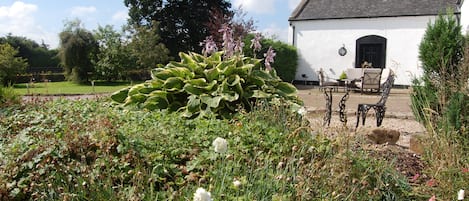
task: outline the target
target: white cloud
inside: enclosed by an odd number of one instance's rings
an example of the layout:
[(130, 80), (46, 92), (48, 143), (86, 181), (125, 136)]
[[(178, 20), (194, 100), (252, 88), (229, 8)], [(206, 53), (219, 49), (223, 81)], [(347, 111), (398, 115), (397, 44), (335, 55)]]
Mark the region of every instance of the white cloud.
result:
[(289, 9), (292, 10), (294, 10), (299, 4), (301, 0), (288, 0)]
[(128, 16), (128, 12), (127, 10), (117, 11), (112, 17), (112, 20), (115, 22), (123, 22), (127, 20)]
[(71, 10), (71, 16), (78, 17), (85, 17), (96, 12), (97, 11), (96, 7), (92, 6), (85, 7), (83, 6), (76, 6), (78, 7), (73, 7)]
[(242, 6), (243, 10), (254, 13), (259, 14), (275, 13), (275, 8), (276, 0), (234, 0), (232, 4), (236, 7)]
[(43, 41), (48, 44), (52, 47), (56, 47), (57, 45), (58, 38), (57, 34), (45, 31), (38, 23), (36, 23), (34, 15), (38, 9), (38, 6), (33, 4), (28, 4), (20, 1), (16, 1), (10, 6), (0, 6), (0, 38), (10, 33), (15, 36), (22, 36), (40, 43)]
[(288, 40), (288, 27), (279, 27), (279, 26), (275, 24), (271, 24), (270, 26), (261, 30), (261, 31), (266, 37), (281, 41), (286, 43)]
[(28, 17), (28, 15), (37, 11), (37, 6), (33, 4), (26, 4), (20, 1), (15, 1), (10, 7), (4, 6), (0, 7), (0, 19), (7, 18), (16, 18), (16, 19), (20, 18), (24, 18)]

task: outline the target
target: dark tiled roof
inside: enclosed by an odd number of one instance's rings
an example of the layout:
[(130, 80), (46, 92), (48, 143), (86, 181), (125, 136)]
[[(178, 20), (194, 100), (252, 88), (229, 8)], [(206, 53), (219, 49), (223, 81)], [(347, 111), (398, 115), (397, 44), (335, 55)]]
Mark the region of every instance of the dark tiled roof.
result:
[(448, 7), (453, 9), (457, 13), (459, 12), (457, 4), (458, 0), (302, 0), (298, 6), (293, 12), (289, 20), (291, 21), (300, 20), (331, 19), (356, 18), (384, 17), (405, 16), (436, 15), (440, 13), (444, 13)]

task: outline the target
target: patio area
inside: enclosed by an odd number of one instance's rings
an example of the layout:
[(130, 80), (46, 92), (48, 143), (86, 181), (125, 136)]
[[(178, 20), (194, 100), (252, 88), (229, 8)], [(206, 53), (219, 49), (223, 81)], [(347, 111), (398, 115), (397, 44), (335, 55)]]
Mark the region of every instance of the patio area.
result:
[[(411, 102), (410, 97), (411, 89), (403, 89), (393, 88), (386, 103), (386, 113), (381, 128), (397, 130), (402, 134), (397, 144), (405, 147), (409, 147), (409, 138), (413, 135), (425, 133), (425, 128), (418, 122), (414, 118), (411, 108)], [(339, 119), (339, 101), (345, 93), (342, 89), (337, 92), (333, 92), (332, 111), (331, 123), (329, 127), (323, 125), (323, 120), (326, 110), (326, 101), (324, 96), (324, 92), (319, 90), (318, 86), (304, 85), (296, 85), (299, 97), (304, 101), (304, 104), (308, 112), (307, 116), (313, 128), (317, 128), (322, 131), (329, 132), (336, 132), (334, 128), (343, 128), (343, 124)], [(361, 133), (367, 130), (376, 128), (376, 120), (373, 108), (368, 113), (365, 126), (360, 125), (356, 131), (355, 128), (357, 107), (359, 103), (376, 103), (381, 97), (381, 93), (365, 94), (358, 92), (351, 91), (346, 102), (347, 126), (351, 133)]]

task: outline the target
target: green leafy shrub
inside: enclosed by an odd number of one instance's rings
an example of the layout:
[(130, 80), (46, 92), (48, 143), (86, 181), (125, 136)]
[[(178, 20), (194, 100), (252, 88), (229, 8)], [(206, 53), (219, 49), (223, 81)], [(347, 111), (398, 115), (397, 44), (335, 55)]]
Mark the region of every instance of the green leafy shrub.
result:
[(256, 36), (253, 34), (248, 34), (244, 41), (246, 45), (243, 49), (245, 56), (257, 58), (262, 58), (267, 51), (270, 46), (276, 51), (276, 57), (275, 62), (273, 65), (277, 72), (277, 73), (282, 80), (286, 82), (290, 82), (294, 80), (298, 65), (298, 55), (297, 51), (295, 47), (287, 44), (280, 41), (275, 41), (271, 39), (261, 39), (262, 48), (255, 56), (253, 51), (249, 48), (252, 42), (250, 41)]
[[(125, 109), (110, 106), (107, 100), (85, 100), (73, 101), (60, 99), (48, 102), (24, 105), (26, 107), (0, 113), (0, 200), (192, 200), (197, 188), (202, 187), (211, 192), (213, 200), (412, 200), (407, 196), (410, 189), (404, 178), (394, 168), (390, 162), (382, 158), (372, 158), (347, 136), (347, 140), (330, 139), (321, 134), (312, 135), (307, 121), (302, 115), (293, 112), (282, 102), (276, 105), (259, 101), (250, 113), (241, 112), (232, 119), (200, 118), (188, 119), (166, 111), (143, 111), (130, 106)], [(229, 142), (225, 153), (215, 153), (212, 143), (218, 136)], [(233, 181), (239, 181), (242, 185), (234, 186)], [(353, 147), (353, 151), (344, 147)]]
[(10, 44), (6, 43), (7, 44), (0, 44), (0, 85), (5, 86), (12, 84), (15, 80), (15, 76), (18, 74), (23, 73), (26, 68), (27, 64), (28, 66), (26, 59), (21, 58), (16, 56), (18, 54), (18, 50), (12, 47)]
[(136, 104), (140, 105), (149, 110), (162, 109), (167, 109), (171, 111), (182, 111), (185, 117), (202, 116), (213, 114), (219, 116), (228, 117), (237, 112), (240, 107), (248, 111), (252, 109), (252, 103), (259, 99), (271, 100), (277, 98), (284, 99), (293, 105), (303, 104), (298, 97), (296, 88), (292, 85), (281, 80), (277, 75), (275, 70), (267, 71), (261, 69), (260, 60), (248, 57), (234, 56), (228, 59), (222, 59), (223, 52), (217, 52), (208, 57), (194, 53), (180, 53), (181, 62), (171, 62), (165, 66), (160, 65), (159, 67), (151, 71), (152, 79), (144, 83), (115, 92), (111, 97), (114, 101), (125, 105)]
[(21, 101), (21, 96), (14, 91), (13, 87), (3, 87), (1, 84), (0, 87), (0, 108), (2, 108), (17, 104), (19, 104)]
[[(445, 123), (457, 123), (454, 121), (448, 121), (444, 120), (443, 116), (453, 114), (453, 112), (447, 113), (448, 107), (455, 107), (448, 104), (454, 103), (459, 105), (464, 103), (457, 103), (451, 100), (454, 94), (464, 89), (467, 85), (467, 81), (469, 77), (469, 71), (461, 63), (463, 55), (464, 39), (461, 33), (461, 28), (458, 24), (455, 16), (448, 11), (448, 14), (439, 16), (433, 24), (429, 24), (423, 39), (419, 47), (419, 57), (422, 62), (423, 76), (414, 82), (414, 92), (412, 96), (414, 114), (421, 120), (428, 120), (430, 124), (436, 125), (442, 123), (439, 121), (445, 121)], [(422, 111), (431, 111), (432, 117), (425, 117)], [(452, 124), (450, 127), (461, 127)]]

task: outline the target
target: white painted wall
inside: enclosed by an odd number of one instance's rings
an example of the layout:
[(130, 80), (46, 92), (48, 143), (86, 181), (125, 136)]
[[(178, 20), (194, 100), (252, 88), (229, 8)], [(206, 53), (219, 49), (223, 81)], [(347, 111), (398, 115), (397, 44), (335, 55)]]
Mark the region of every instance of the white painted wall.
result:
[[(296, 80), (304, 80), (301, 74), (306, 74), (309, 80), (318, 81), (317, 72), (322, 67), (330, 77), (338, 78), (340, 74), (348, 68), (354, 67), (356, 46), (356, 40), (361, 37), (369, 35), (376, 35), (381, 36), (387, 39), (386, 62), (386, 68), (390, 68), (395, 71), (397, 76), (395, 84), (402, 85), (410, 85), (413, 76), (421, 76), (420, 63), (418, 57), (418, 47), (425, 32), (427, 25), (430, 21), (434, 21), (435, 16), (418, 16), (416, 17), (398, 17), (354, 19), (321, 20), (299, 21), (292, 21), (289, 34), (289, 42), (292, 43), (294, 38), (294, 45), (298, 48), (299, 58), (299, 64), (296, 76)], [(338, 51), (344, 44), (348, 54), (344, 56), (339, 56)]]
[(469, 0), (465, 0), (462, 5), (461, 8), (461, 25), (463, 33), (464, 34), (469, 34)]

